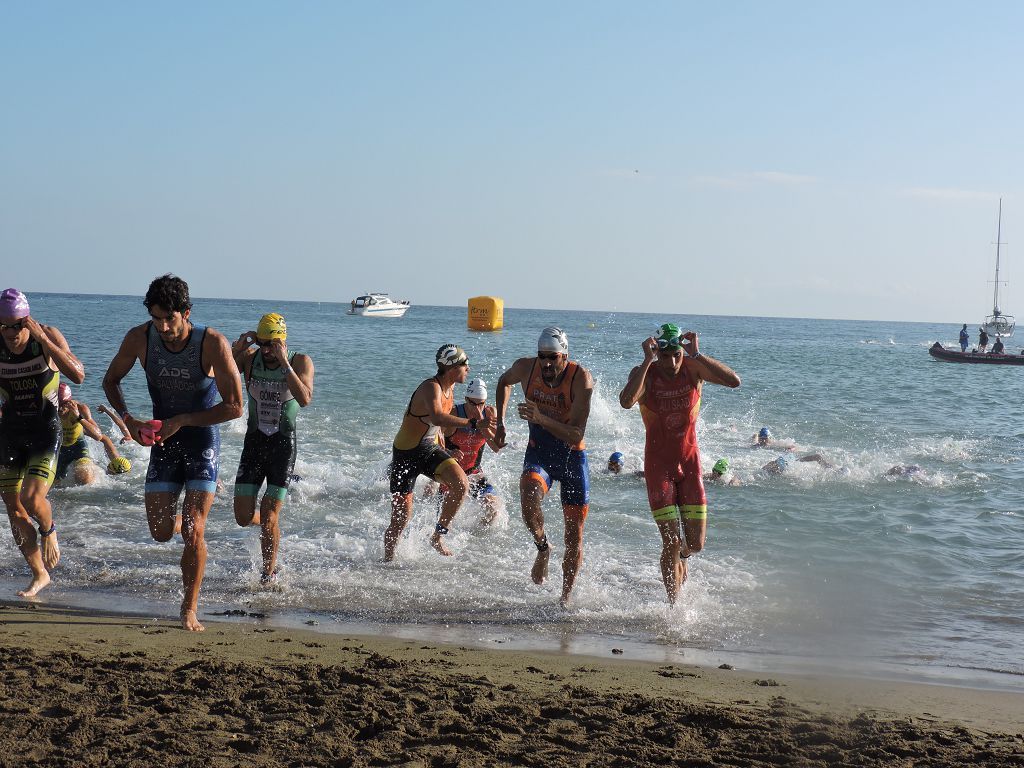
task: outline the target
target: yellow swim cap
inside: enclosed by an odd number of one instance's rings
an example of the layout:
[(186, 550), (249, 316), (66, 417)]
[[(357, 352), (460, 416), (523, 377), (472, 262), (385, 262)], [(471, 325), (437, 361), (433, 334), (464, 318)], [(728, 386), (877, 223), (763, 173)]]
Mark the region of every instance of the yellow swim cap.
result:
[(122, 474), (131, 470), (131, 462), (126, 458), (122, 456), (118, 456), (111, 460), (108, 465), (107, 470), (108, 474)]
[(283, 316), (277, 313), (271, 313), (263, 316), (260, 321), (257, 330), (257, 338), (262, 341), (269, 341), (277, 339), (284, 341), (287, 337), (287, 328)]

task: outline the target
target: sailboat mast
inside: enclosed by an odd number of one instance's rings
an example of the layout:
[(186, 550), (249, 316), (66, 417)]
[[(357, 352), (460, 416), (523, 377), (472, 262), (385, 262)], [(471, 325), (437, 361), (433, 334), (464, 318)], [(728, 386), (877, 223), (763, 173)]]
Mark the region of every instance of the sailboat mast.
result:
[(997, 227), (997, 246), (993, 306), (993, 315), (998, 317), (1000, 313), (998, 297), (999, 295), (999, 277), (1000, 255), (1001, 229), (1001, 197), (999, 203)]

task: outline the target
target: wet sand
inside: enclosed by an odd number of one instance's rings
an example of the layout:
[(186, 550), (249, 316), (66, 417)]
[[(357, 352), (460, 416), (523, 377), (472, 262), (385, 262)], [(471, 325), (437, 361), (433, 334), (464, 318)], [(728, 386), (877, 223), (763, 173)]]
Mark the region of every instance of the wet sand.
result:
[(0, 766), (9, 766), (413, 766), (779, 766), (940, 766), (959, 765), (1024, 766), (1024, 695), (922, 684), (772, 675), (634, 661), (608, 651), (608, 658), (473, 649), (370, 636), (347, 636), (203, 618), (208, 630), (199, 635), (182, 632), (174, 622), (7, 601), (0, 603)]

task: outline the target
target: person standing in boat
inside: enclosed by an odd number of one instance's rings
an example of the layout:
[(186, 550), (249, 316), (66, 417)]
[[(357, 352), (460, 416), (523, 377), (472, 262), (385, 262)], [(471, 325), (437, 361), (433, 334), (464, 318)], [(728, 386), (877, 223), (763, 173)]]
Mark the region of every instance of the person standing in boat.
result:
[(969, 344), (969, 334), (967, 330), (967, 324), (965, 323), (962, 328), (959, 334), (959, 341), (961, 348), (961, 352), (965, 353)]
[(982, 353), (986, 352), (988, 344), (989, 337), (985, 329), (983, 327), (979, 329), (979, 338), (978, 351)]

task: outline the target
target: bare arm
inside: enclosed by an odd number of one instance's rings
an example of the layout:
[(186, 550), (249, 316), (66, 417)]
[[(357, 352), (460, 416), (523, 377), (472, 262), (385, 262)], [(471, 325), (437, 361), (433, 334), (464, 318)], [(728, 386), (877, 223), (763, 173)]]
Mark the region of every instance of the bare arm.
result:
[(112, 360), (104, 376), (102, 385), (106, 397), (116, 413), (120, 414), (129, 433), (134, 441), (139, 441), (138, 428), (141, 422), (128, 413), (121, 386), (121, 381), (130, 371), (137, 360), (141, 360), (145, 350), (145, 326), (138, 326), (127, 333), (118, 351)]
[(252, 331), (248, 331), (241, 334), (237, 340), (231, 344), (231, 350), (233, 359), (239, 372), (245, 375), (255, 351), (252, 347), (256, 342), (256, 334)]
[[(314, 376), (314, 366), (310, 356), (303, 354), (295, 354), (286, 376), (286, 381), (292, 394), (301, 407), (306, 407), (312, 401)], [(282, 360), (288, 360), (285, 355)]]
[(730, 367), (715, 359), (699, 353), (698, 337), (695, 332), (689, 331), (682, 336), (690, 341), (689, 350), (688, 365), (693, 372), (701, 379), (710, 383), (736, 388), (740, 386), (741, 382), (740, 377)]
[(641, 365), (634, 368), (629, 375), (627, 382), (620, 394), (619, 400), (622, 408), (630, 409), (637, 403), (644, 393), (647, 373), (657, 357), (657, 342), (652, 336), (641, 342), (644, 355), (644, 359)]
[(78, 407), (79, 421), (85, 434), (97, 441), (102, 441), (103, 434), (101, 429), (92, 417), (90, 410), (86, 404), (78, 402)]
[(30, 316), (24, 319), (32, 337), (40, 344), (46, 357), (57, 370), (75, 384), (83, 383), (85, 375), (84, 366), (80, 361), (71, 351), (65, 338), (57, 328), (40, 324)]
[(112, 411), (102, 404), (96, 407), (98, 411), (107, 415), (122, 433), (123, 437), (121, 443), (132, 440), (131, 434), (124, 422), (118, 414)]
[(496, 388), (496, 407), (497, 425), (494, 439), (499, 448), (505, 446), (506, 429), (504, 422), (512, 387), (516, 384), (523, 384), (529, 375), (532, 365), (532, 358), (520, 358), (513, 365), (500, 376)]

